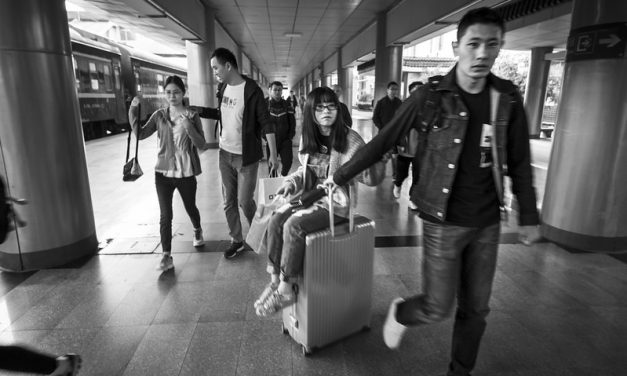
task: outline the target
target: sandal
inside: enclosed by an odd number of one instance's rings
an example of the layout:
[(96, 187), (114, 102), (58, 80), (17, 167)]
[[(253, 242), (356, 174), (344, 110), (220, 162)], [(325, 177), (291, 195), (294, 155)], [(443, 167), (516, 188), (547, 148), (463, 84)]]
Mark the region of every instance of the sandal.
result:
[(275, 283), (270, 282), (264, 289), (260, 296), (259, 297), (254, 303), (254, 308), (256, 309), (263, 304), (264, 301), (267, 300), (270, 295), (278, 288), (278, 284), (273, 284)]
[(270, 295), (268, 297), (261, 305), (256, 308), (256, 314), (259, 316), (265, 317), (270, 315), (281, 310), (286, 307), (295, 303), (295, 294), (284, 295), (280, 293), (276, 290)]

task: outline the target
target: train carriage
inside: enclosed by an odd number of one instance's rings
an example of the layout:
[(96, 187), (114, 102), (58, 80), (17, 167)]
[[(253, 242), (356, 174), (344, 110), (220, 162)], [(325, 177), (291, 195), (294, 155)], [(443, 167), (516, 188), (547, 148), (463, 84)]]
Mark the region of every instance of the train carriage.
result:
[(186, 83), (186, 73), (183, 67), (177, 66), (161, 57), (117, 44), (107, 39), (70, 27), (76, 85), (85, 141), (128, 130), (127, 110), (133, 96), (141, 93), (141, 118), (145, 120), (155, 111), (166, 104), (163, 98), (163, 84), (168, 75), (179, 75)]

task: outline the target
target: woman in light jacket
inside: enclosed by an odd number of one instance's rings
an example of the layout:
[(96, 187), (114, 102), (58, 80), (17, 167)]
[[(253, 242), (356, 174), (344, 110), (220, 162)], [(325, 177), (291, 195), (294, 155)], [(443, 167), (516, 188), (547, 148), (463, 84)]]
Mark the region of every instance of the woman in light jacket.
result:
[[(310, 92), (304, 105), (302, 134), (299, 155), (301, 165), (297, 171), (287, 177), (277, 194), (287, 196), (311, 189), (322, 183), (355, 154), (365, 143), (359, 134), (344, 124), (339, 101), (335, 93), (329, 87), (319, 87)], [(256, 315), (266, 316), (294, 303), (295, 297), (292, 288), (292, 280), (302, 273), (305, 248), (305, 235), (329, 227), (328, 199), (324, 198), (308, 208), (296, 205), (285, 205), (275, 212), (269, 222), (261, 247), (268, 249), (269, 259), (267, 270), (271, 277), (271, 280), (255, 303)], [(333, 199), (336, 223), (345, 222), (348, 211), (346, 195), (353, 192), (352, 205), (356, 205), (356, 189), (348, 189), (357, 182), (352, 181), (340, 190), (344, 193), (335, 195)], [(363, 172), (355, 180), (370, 185), (377, 185), (384, 177), (385, 162), (381, 162)]]
[(134, 98), (129, 109), (129, 121), (136, 136), (140, 139), (144, 139), (157, 132), (159, 145), (157, 161), (155, 168), (155, 182), (160, 210), (160, 236), (163, 254), (162, 258), (157, 269), (163, 271), (174, 268), (171, 254), (172, 232), (172, 202), (174, 190), (178, 190), (184, 204), (185, 209), (191, 220), (194, 227), (193, 244), (196, 247), (204, 245), (199, 211), (195, 200), (197, 185), (196, 176), (201, 173), (200, 160), (197, 149), (204, 150), (210, 148), (205, 140), (199, 115), (186, 107), (183, 101), (185, 90), (185, 85), (181, 78), (175, 75), (167, 78), (164, 85), (165, 96), (170, 106), (155, 111), (143, 126), (139, 126), (138, 113), (139, 97)]

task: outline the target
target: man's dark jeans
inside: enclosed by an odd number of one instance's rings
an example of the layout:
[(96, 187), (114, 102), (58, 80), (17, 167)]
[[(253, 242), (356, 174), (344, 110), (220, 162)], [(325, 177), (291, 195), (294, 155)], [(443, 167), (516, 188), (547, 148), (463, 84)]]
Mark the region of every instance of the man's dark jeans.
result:
[(452, 360), (449, 366), (448, 376), (469, 375), (475, 364), (481, 339), (486, 327), (486, 318), (490, 310), (488, 305), (491, 293), (497, 258), (497, 252), (500, 230), (500, 223), (481, 228), (463, 227), (425, 221), (423, 223), (424, 250), (423, 273), (423, 294), (409, 298), (397, 308), (397, 322), (407, 326), (413, 326), (441, 321), (450, 315), (457, 295), (457, 305), (451, 351)]

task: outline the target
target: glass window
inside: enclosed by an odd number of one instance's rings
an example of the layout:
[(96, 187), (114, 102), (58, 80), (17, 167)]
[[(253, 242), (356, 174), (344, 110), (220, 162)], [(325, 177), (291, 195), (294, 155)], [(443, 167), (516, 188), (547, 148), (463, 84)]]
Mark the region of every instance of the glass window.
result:
[(99, 88), (98, 75), (96, 67), (96, 64), (93, 62), (89, 62), (90, 81), (91, 85), (91, 89), (97, 91)]
[(159, 93), (163, 93), (164, 92), (163, 83), (164, 85), (163, 75), (161, 74), (157, 74), (157, 88)]
[(108, 63), (107, 63), (103, 66), (104, 74), (104, 82), (105, 90), (110, 93), (113, 89), (111, 73), (110, 67)]
[(78, 64), (75, 57), (73, 56), (72, 55), (72, 59), (75, 77), (75, 86), (78, 92), (79, 90), (80, 92), (80, 73), (79, 69)]
[(142, 91), (142, 87), (140, 79), (140, 76), (138, 71), (138, 67), (135, 67), (134, 73), (135, 79), (137, 93)]
[(79, 71), (80, 91), (83, 92), (87, 92), (91, 91), (90, 76), (89, 72), (88, 63), (86, 60), (82, 59), (78, 61)]
[(120, 80), (120, 68), (118, 65), (114, 65), (114, 76), (115, 90), (120, 90), (121, 85)]

